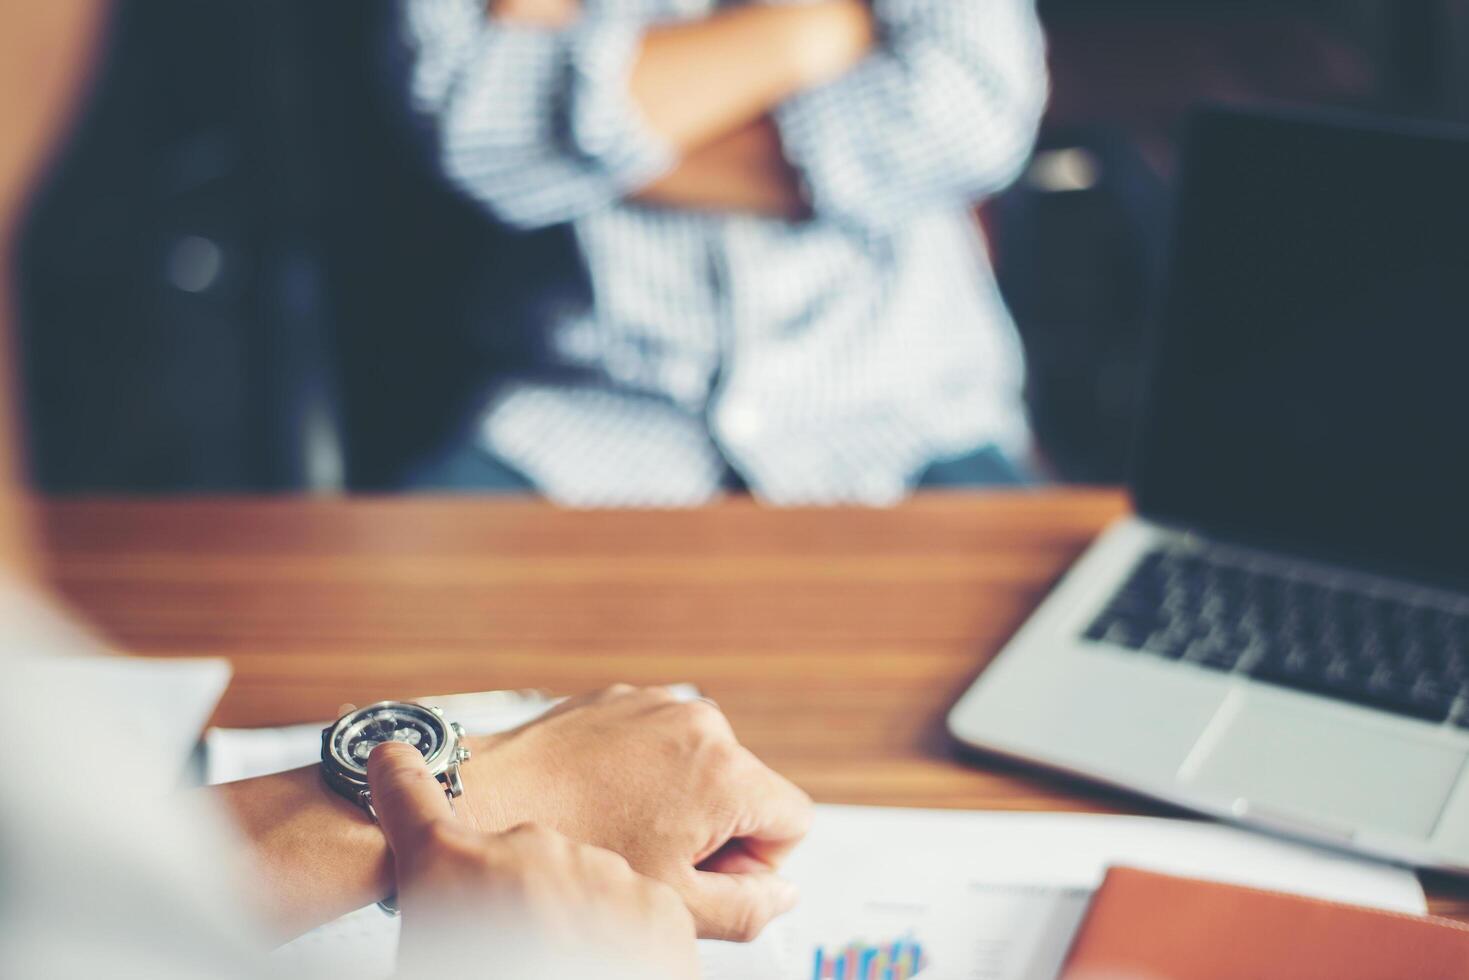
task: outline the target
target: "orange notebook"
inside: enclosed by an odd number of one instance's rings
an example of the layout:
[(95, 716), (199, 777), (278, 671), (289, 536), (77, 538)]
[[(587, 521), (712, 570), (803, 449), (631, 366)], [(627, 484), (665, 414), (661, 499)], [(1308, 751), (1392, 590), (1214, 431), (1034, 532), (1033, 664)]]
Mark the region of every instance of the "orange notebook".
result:
[(1110, 869), (1076, 936), (1059, 980), (1461, 980), (1469, 980), (1469, 928), (1450, 920), (1394, 913), (1262, 890), (1175, 877), (1129, 868)]

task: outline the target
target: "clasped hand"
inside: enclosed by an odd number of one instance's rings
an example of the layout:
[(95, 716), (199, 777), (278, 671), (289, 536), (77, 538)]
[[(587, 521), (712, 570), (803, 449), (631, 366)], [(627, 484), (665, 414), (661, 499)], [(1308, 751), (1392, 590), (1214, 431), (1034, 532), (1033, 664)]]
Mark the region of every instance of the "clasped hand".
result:
[(796, 902), (796, 890), (775, 871), (810, 826), (810, 799), (739, 745), (724, 715), (707, 701), (681, 702), (666, 690), (618, 687), (565, 702), (536, 722), (507, 734), (468, 740), (475, 754), (465, 773), (467, 788), (456, 817), (416, 751), (388, 743), (374, 752), (368, 765), (375, 807), (393, 852), (399, 900), (404, 910), (404, 961), (443, 960), (473, 947), (446, 941), (445, 928), (468, 917), (475, 927), (453, 930), (463, 939), (492, 936), (499, 957), (509, 949), (569, 963), (582, 954), (600, 961), (645, 964), (678, 978), (698, 976), (692, 937), (749, 940)]

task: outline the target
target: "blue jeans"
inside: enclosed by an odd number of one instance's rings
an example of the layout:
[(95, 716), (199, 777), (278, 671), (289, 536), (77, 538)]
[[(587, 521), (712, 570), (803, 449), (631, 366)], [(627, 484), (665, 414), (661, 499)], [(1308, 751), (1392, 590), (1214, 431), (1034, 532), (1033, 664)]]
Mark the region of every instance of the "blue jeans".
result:
[(403, 486), (406, 492), (445, 493), (516, 494), (531, 494), (536, 492), (534, 485), (523, 475), (477, 445), (468, 444), (419, 464), (411, 471)]
[[(403, 484), (407, 492), (434, 492), (498, 494), (531, 494), (536, 492), (533, 484), (522, 474), (478, 446), (468, 444), (417, 467)], [(1036, 484), (1040, 480), (1026, 465), (1013, 459), (996, 447), (988, 446), (972, 454), (936, 462), (930, 465), (918, 482), (918, 488), (969, 487), (1022, 487)], [(732, 473), (729, 482), (731, 488), (743, 485)]]
[(1015, 459), (995, 446), (990, 445), (970, 454), (930, 464), (918, 481), (918, 489), (957, 487), (1020, 487), (1033, 486), (1043, 481), (1027, 462)]

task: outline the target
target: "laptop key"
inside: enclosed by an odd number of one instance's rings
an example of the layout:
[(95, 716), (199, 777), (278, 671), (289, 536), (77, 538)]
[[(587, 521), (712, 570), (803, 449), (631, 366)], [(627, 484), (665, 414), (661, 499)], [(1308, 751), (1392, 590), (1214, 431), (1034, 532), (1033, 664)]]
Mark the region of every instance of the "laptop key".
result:
[(1352, 678), (1332, 679), (1327, 671), (1314, 671), (1303, 661), (1290, 662), (1288, 657), (1286, 662), (1268, 662), (1257, 665), (1250, 675), (1255, 679), (1309, 693), (1346, 701), (1430, 722), (1442, 722), (1447, 718), (1454, 699), (1444, 689), (1405, 687), (1376, 675), (1364, 681)]
[(1233, 671), (1239, 662), (1243, 648), (1233, 648), (1214, 646), (1210, 646), (1196, 656), (1190, 654), (1189, 661), (1209, 668), (1227, 672)]
[[(1145, 555), (1109, 603), (1084, 632), (1085, 638), (1217, 671), (1244, 670), (1261, 681), (1430, 721), (1446, 720), (1463, 688), (1469, 700), (1469, 614), (1367, 593), (1218, 560), (1206, 551), (1159, 549)], [(1469, 729), (1468, 706), (1454, 714), (1455, 722)]]
[(1141, 647), (1146, 651), (1168, 659), (1175, 660), (1182, 658), (1187, 650), (1189, 642), (1186, 635), (1163, 630), (1152, 634)]

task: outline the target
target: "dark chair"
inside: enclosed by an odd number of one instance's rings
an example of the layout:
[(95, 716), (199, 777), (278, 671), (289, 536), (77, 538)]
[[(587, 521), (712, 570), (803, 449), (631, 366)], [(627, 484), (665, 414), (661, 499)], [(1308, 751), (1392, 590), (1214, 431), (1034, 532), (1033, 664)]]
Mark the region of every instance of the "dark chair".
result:
[(507, 287), (545, 267), (547, 250), (566, 247), (560, 230), (506, 244), (505, 233), (446, 187), (433, 171), (431, 128), (411, 116), (401, 95), (405, 60), (391, 0), (251, 0), (125, 0), (119, 3), (88, 106), (28, 215), (19, 244), (20, 339), (31, 462), (36, 480), (45, 491), (203, 492), (392, 487), (415, 458), (462, 434), (489, 378), (513, 359), (526, 338), (512, 329)]

